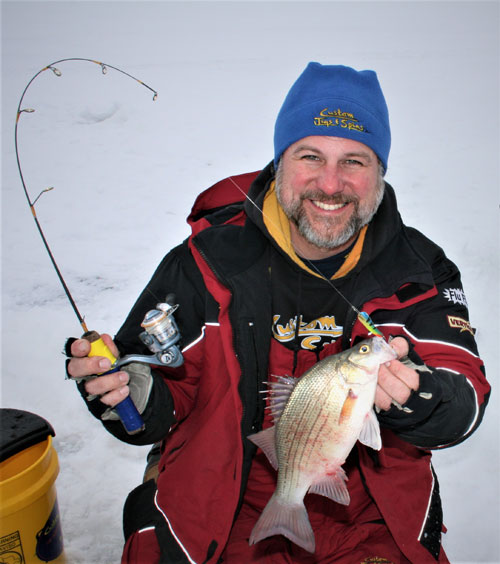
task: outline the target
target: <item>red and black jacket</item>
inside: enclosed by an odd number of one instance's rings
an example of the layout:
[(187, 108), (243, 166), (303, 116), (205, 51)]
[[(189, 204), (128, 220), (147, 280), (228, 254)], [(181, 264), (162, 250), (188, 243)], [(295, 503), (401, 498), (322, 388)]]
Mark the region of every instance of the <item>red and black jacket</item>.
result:
[[(217, 562), (225, 546), (243, 495), (255, 448), (245, 437), (261, 429), (264, 406), (261, 391), (268, 376), (268, 360), (272, 331), (274, 270), (269, 265), (278, 259), (283, 268), (296, 272), (298, 267), (275, 244), (264, 226), (260, 209), (274, 172), (271, 164), (260, 173), (250, 173), (223, 180), (199, 196), (188, 219), (194, 233), (165, 257), (115, 338), (122, 353), (145, 352), (138, 338), (143, 314), (173, 291), (180, 306), (176, 313), (185, 363), (177, 369), (154, 370), (154, 387), (144, 414), (145, 432), (131, 437), (124, 433), (119, 423), (105, 422), (106, 428), (120, 439), (137, 445), (164, 440), (155, 502), (160, 516), (156, 524), (164, 562)], [(386, 336), (402, 335), (410, 341), (415, 359), (420, 358), (431, 370), (421, 372), (421, 386), (402, 409), (396, 406), (379, 415), (383, 447), (377, 455), (358, 443), (360, 468), (367, 487), (402, 552), (413, 562), (435, 562), (440, 549), (441, 515), (437, 481), (430, 463), (430, 449), (450, 446), (467, 438), (479, 425), (490, 392), (475, 343), (458, 270), (438, 246), (414, 229), (404, 226), (400, 218), (393, 189), (387, 184), (383, 202), (368, 228), (360, 261), (341, 283), (347, 285), (349, 301), (360, 310), (365, 310)], [(353, 310), (346, 309), (340, 348), (348, 348), (354, 340), (368, 336)]]

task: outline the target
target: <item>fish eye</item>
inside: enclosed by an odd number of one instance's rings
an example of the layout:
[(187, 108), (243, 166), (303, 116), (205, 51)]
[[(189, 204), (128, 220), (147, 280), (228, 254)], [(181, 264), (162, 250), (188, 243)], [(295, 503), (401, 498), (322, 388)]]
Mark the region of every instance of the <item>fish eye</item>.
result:
[(365, 354), (369, 353), (370, 349), (369, 345), (365, 344), (361, 346), (359, 350), (360, 353)]

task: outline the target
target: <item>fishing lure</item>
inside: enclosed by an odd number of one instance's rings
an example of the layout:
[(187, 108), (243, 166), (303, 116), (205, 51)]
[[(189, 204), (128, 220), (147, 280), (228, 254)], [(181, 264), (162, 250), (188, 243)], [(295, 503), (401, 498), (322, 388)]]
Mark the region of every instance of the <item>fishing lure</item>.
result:
[(371, 333), (376, 336), (384, 338), (384, 336), (380, 330), (376, 327), (373, 321), (370, 316), (366, 312), (362, 311), (360, 312), (355, 309), (357, 313), (357, 318), (366, 329)]

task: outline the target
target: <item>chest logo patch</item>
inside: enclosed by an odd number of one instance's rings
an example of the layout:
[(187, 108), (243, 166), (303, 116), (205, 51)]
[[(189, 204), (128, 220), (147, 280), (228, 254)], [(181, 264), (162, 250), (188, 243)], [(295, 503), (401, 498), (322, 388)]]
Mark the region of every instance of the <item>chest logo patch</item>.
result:
[(281, 343), (286, 343), (298, 338), (301, 348), (308, 350), (312, 350), (321, 349), (324, 344), (331, 343), (343, 335), (343, 326), (337, 325), (335, 316), (322, 316), (309, 322), (303, 320), (302, 316), (297, 316), (284, 323), (280, 323), (280, 315), (273, 315), (273, 337)]

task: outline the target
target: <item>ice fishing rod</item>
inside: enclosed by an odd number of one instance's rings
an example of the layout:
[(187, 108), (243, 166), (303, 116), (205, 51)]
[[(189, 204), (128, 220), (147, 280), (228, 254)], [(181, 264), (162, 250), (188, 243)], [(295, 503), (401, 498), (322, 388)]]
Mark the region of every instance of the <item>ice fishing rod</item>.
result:
[[(53, 189), (53, 186), (42, 190), (33, 201), (30, 197), (23, 174), (19, 155), (18, 138), (18, 127), (21, 115), (25, 113), (34, 113), (34, 108), (22, 108), (23, 101), (27, 91), (40, 74), (49, 70), (57, 77), (61, 77), (62, 73), (56, 65), (64, 62), (79, 61), (94, 63), (100, 67), (103, 74), (107, 74), (108, 69), (112, 69), (134, 80), (149, 90), (153, 93), (153, 101), (157, 100), (157, 92), (146, 84), (130, 74), (114, 66), (86, 58), (65, 58), (54, 62), (41, 69), (29, 81), (22, 94), (18, 105), (15, 126), (15, 150), (17, 165), (25, 195), (39, 233), (59, 280), (84, 332), (81, 337), (89, 341), (91, 348), (89, 356), (103, 356), (108, 358), (112, 364), (111, 369), (104, 374), (115, 372), (122, 366), (130, 362), (145, 362), (151, 364), (169, 365), (175, 367), (183, 363), (182, 355), (175, 344), (181, 338), (173, 317), (173, 313), (177, 307), (169, 303), (158, 303), (157, 308), (147, 313), (142, 326), (146, 330), (138, 336), (154, 352), (153, 356), (131, 355), (117, 359), (103, 341), (97, 331), (89, 331), (85, 321), (79, 310), (65, 281), (48, 243), (36, 213), (35, 204), (43, 194)], [(144, 429), (143, 420), (131, 398), (128, 397), (114, 407), (128, 433), (134, 434)]]
[[(369, 332), (375, 336), (384, 338), (383, 334), (375, 325), (373, 321), (367, 312), (359, 310), (333, 283), (333, 282), (324, 275), (320, 271), (313, 262), (308, 259), (304, 258), (302, 260), (323, 279), (332, 287), (335, 291), (348, 305), (356, 315), (358, 320)], [(234, 185), (243, 195), (263, 216), (265, 215), (263, 210), (237, 183), (231, 176), (229, 179)], [(266, 216), (266, 219), (278, 229), (280, 228), (272, 219)]]
[(32, 83), (45, 71), (50, 70), (58, 77), (62, 77), (62, 73), (55, 65), (65, 62), (72, 61), (84, 61), (93, 63), (99, 65), (103, 74), (107, 74), (107, 69), (110, 68), (119, 72), (133, 79), (153, 92), (153, 100), (157, 99), (157, 92), (141, 81), (128, 73), (111, 65), (90, 59), (86, 58), (65, 58), (51, 63), (37, 72), (30, 80), (25, 87), (18, 104), (15, 127), (15, 151), (17, 164), (24, 192), (40, 235), (53, 266), (62, 285), (65, 293), (73, 309), (84, 332), (89, 332), (83, 317), (80, 313), (57, 264), (49, 246), (44, 233), (38, 219), (35, 208), (35, 204), (43, 194), (53, 189), (53, 187), (45, 188), (32, 202), (27, 188), (21, 166), (19, 154), (18, 141), (18, 127), (20, 118), (23, 113), (32, 113), (36, 111), (32, 108), (22, 108), (23, 101), (26, 94)]

